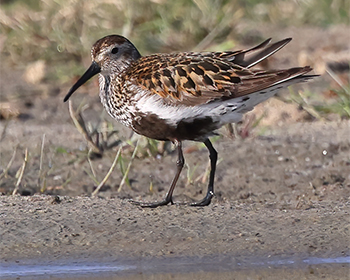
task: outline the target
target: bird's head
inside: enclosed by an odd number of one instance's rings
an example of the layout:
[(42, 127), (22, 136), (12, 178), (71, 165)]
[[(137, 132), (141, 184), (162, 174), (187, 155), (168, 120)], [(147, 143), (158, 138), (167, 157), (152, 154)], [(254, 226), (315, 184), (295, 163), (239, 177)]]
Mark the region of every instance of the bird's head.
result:
[(129, 40), (122, 36), (118, 35), (109, 35), (97, 41), (92, 47), (91, 52), (92, 63), (90, 66), (82, 76), (72, 87), (64, 98), (65, 103), (75, 91), (82, 85), (91, 78), (100, 72), (103, 75), (117, 74), (122, 72), (124, 70), (134, 61), (140, 58), (141, 56), (137, 49), (135, 47)]

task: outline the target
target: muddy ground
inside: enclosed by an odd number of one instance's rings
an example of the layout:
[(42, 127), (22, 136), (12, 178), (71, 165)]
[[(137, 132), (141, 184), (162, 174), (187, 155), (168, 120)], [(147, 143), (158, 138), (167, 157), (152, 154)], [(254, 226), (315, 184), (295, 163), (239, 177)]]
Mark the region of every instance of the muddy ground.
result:
[[(225, 128), (220, 131), (224, 136), (214, 139), (214, 145), (220, 155), (216, 175), (216, 196), (209, 207), (193, 208), (180, 203), (203, 198), (206, 191), (206, 172), (208, 153), (204, 147), (190, 142), (185, 143), (185, 157), (187, 165), (175, 191), (175, 204), (155, 209), (143, 209), (131, 204), (128, 199), (150, 201), (159, 200), (165, 195), (175, 170), (176, 154), (168, 147), (156, 156), (150, 156), (151, 150), (144, 139), (131, 167), (129, 177), (130, 184), (117, 191), (123, 175), (119, 163), (97, 198), (89, 197), (97, 184), (91, 174), (95, 173), (97, 181), (101, 181), (111, 165), (118, 147), (104, 151), (102, 158), (87, 159), (88, 144), (74, 126), (68, 112), (68, 106), (61, 101), (70, 85), (56, 87), (46, 83), (31, 85), (22, 80), (23, 70), (13, 68), (9, 65), (1, 64), (1, 107), (14, 117), (0, 120), (1, 143), (0, 167), (3, 172), (16, 151), (13, 162), (7, 172), (1, 176), (0, 190), (3, 194), (0, 198), (0, 258), (2, 262), (26, 262), (37, 259), (53, 261), (65, 259), (100, 260), (98, 261), (150, 257), (163, 257), (229, 255), (243, 258), (250, 256), (300, 256), (335, 257), (349, 255), (350, 167), (350, 121), (331, 115), (317, 120), (294, 104), (287, 104), (275, 99), (265, 103), (252, 113), (258, 119), (264, 111), (266, 116), (258, 127), (240, 135), (249, 137), (232, 139)], [(314, 57), (314, 63), (319, 62), (318, 53), (322, 50), (330, 54), (348, 50), (349, 36), (347, 27), (336, 27), (325, 30), (312, 28), (261, 31), (262, 35), (277, 38), (291, 36), (295, 39), (271, 61), (269, 67), (287, 67), (300, 64), (296, 56), (302, 51), (309, 53), (306, 58)], [(128, 140), (132, 136), (130, 131), (114, 123), (104, 114), (97, 95), (97, 85), (95, 80), (74, 95), (73, 105), (76, 109), (80, 103), (89, 104), (83, 115), (87, 123), (95, 126), (104, 119), (119, 132), (109, 142)], [(333, 80), (325, 74), (318, 79), (294, 88), (325, 93)], [(16, 196), (11, 196), (17, 182), (26, 148), (28, 152), (27, 164)], [(124, 170), (129, 162), (133, 148), (126, 147), (121, 151)]]

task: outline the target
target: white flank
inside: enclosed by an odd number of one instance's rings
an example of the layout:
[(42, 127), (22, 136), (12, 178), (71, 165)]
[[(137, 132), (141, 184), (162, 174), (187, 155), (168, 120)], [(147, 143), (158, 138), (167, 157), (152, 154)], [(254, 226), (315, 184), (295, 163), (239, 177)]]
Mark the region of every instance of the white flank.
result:
[(244, 113), (245, 113), (251, 110), (258, 104), (266, 100), (274, 95), (282, 88), (288, 87), (289, 85), (307, 80), (307, 77), (301, 77), (286, 81), (281, 81), (277, 84), (266, 89), (244, 96), (222, 101), (215, 101), (200, 105), (194, 106), (177, 105), (165, 102), (161, 96), (155, 94), (151, 96), (139, 88), (137, 91), (139, 92), (134, 98), (138, 100), (136, 106), (141, 112), (146, 113), (155, 114), (160, 118), (165, 120), (170, 125), (176, 126), (181, 121), (190, 121), (197, 118), (211, 117), (213, 121), (218, 123), (218, 128), (227, 123), (234, 123), (240, 121)]

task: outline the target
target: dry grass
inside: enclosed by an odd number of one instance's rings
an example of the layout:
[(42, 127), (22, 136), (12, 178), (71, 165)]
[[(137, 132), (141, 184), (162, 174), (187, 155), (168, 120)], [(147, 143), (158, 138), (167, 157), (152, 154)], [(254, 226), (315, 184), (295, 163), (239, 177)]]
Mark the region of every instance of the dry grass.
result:
[(277, 25), (299, 25), (310, 24), (322, 26), (337, 23), (348, 23), (350, 6), (349, 1), (344, 0), (281, 1), (274, 0), (264, 1), (251, 0), (242, 2), (238, 0), (195, 0), (191, 1), (183, 0), (175, 1), (153, 0), (103, 0), (99, 1), (65, 0), (52, 1), (44, 0), (36, 0), (30, 1), (18, 0), (0, 5), (0, 28), (3, 38), (3, 51), (12, 62), (18, 65), (25, 65), (29, 62), (43, 60), (49, 65), (54, 64), (55, 68), (46, 74), (46, 79), (55, 79), (59, 78), (61, 82), (70, 80), (72, 76), (81, 74), (82, 62), (90, 48), (92, 42), (104, 35), (115, 33), (131, 37), (142, 53), (156, 52), (191, 49), (200, 50), (208, 48), (215, 49), (229, 48), (234, 46), (237, 35), (236, 28), (241, 20), (252, 20), (256, 22), (271, 22)]

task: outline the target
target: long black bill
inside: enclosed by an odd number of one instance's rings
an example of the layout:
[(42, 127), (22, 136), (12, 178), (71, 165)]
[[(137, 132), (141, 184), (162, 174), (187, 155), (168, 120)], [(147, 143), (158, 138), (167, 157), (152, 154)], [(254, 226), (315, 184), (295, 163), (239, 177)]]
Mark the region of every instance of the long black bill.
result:
[(91, 65), (83, 75), (72, 87), (67, 94), (64, 99), (64, 102), (66, 102), (70, 97), (78, 88), (95, 75), (101, 72), (101, 69), (99, 65), (94, 61), (93, 61)]

